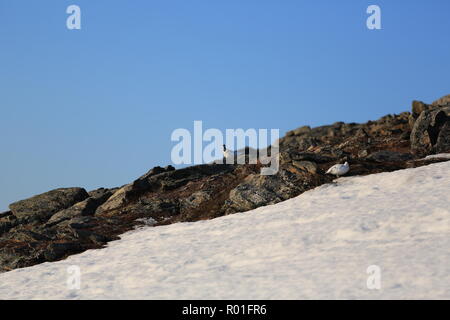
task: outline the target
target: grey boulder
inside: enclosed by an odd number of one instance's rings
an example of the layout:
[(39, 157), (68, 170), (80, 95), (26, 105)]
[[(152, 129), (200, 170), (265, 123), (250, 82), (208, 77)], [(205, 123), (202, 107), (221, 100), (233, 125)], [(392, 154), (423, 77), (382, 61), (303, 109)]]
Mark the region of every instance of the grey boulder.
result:
[(110, 190), (101, 188), (88, 193), (92, 196), (80, 202), (79, 202), (68, 208), (60, 211), (51, 216), (46, 225), (54, 225), (59, 223), (65, 220), (71, 219), (75, 217), (89, 216), (94, 215), (96, 209), (111, 197), (115, 189)]
[(44, 221), (51, 217), (54, 213), (72, 206), (73, 205), (88, 198), (89, 196), (85, 189), (81, 188), (60, 188), (23, 200), (14, 203), (9, 206), (12, 213), (18, 218), (29, 218), (33, 220)]

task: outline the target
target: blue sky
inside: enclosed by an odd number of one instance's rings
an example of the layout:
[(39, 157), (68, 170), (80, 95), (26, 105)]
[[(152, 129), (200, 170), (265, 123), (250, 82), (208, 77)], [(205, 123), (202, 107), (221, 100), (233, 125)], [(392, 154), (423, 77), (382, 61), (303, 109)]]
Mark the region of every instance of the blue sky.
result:
[[(0, 0), (0, 180), (0, 210), (4, 210), (9, 203), (58, 187), (80, 186), (88, 189), (117, 186), (128, 183), (154, 166), (170, 164), (171, 134), (175, 128), (192, 129), (194, 120), (202, 120), (205, 128), (279, 128), (281, 134), (302, 125), (316, 126), (341, 121), (362, 122), (385, 115), (409, 110), (411, 100), (418, 99), (430, 102), (450, 92), (450, 40), (450, 2), (446, 0), (385, 1), (261, 0), (174, 0), (168, 1), (44, 0), (38, 1)], [(66, 8), (73, 3), (81, 7), (82, 30), (66, 29)], [(382, 30), (368, 30), (366, 8), (372, 4), (380, 5), (382, 12)]]

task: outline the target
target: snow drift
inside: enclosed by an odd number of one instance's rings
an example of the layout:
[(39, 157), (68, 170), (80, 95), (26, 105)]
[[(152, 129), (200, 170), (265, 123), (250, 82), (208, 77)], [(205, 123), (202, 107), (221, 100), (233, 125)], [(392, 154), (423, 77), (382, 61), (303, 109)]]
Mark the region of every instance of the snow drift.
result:
[[(339, 178), (336, 184), (324, 185), (285, 202), (212, 220), (193, 223), (183, 223), (160, 227), (147, 227), (124, 234), (121, 240), (112, 242), (104, 249), (87, 251), (58, 262), (44, 264), (0, 274), (0, 299), (7, 299), (423, 299), (450, 299), (450, 161), (418, 168), (361, 177)], [(367, 268), (372, 265), (380, 266), (381, 290), (367, 289)], [(81, 273), (81, 286), (79, 290), (68, 289), (68, 266), (79, 266)]]

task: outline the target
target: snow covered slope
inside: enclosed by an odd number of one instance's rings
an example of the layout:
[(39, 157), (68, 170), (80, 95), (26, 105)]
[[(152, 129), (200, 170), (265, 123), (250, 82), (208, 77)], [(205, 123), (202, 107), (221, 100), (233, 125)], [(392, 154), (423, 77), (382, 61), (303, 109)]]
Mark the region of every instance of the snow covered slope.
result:
[[(89, 298), (202, 299), (302, 299), (325, 298), (329, 299), (450, 298), (450, 161), (419, 168), (362, 177), (340, 178), (337, 184), (326, 185), (279, 204), (207, 221), (141, 229), (125, 234), (121, 240), (113, 242), (105, 249), (88, 251), (56, 263), (48, 263), (0, 274), (0, 298), (38, 298), (85, 299)], [(368, 290), (366, 269), (373, 264), (381, 267), (381, 290)], [(81, 290), (67, 289), (67, 267), (78, 264), (81, 271)]]

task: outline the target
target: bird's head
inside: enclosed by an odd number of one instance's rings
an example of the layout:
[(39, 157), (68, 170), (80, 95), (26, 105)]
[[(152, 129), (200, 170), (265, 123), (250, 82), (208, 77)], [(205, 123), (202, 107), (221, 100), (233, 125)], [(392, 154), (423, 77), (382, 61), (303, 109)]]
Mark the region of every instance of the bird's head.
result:
[(227, 145), (223, 144), (223, 151), (226, 151), (226, 146)]

